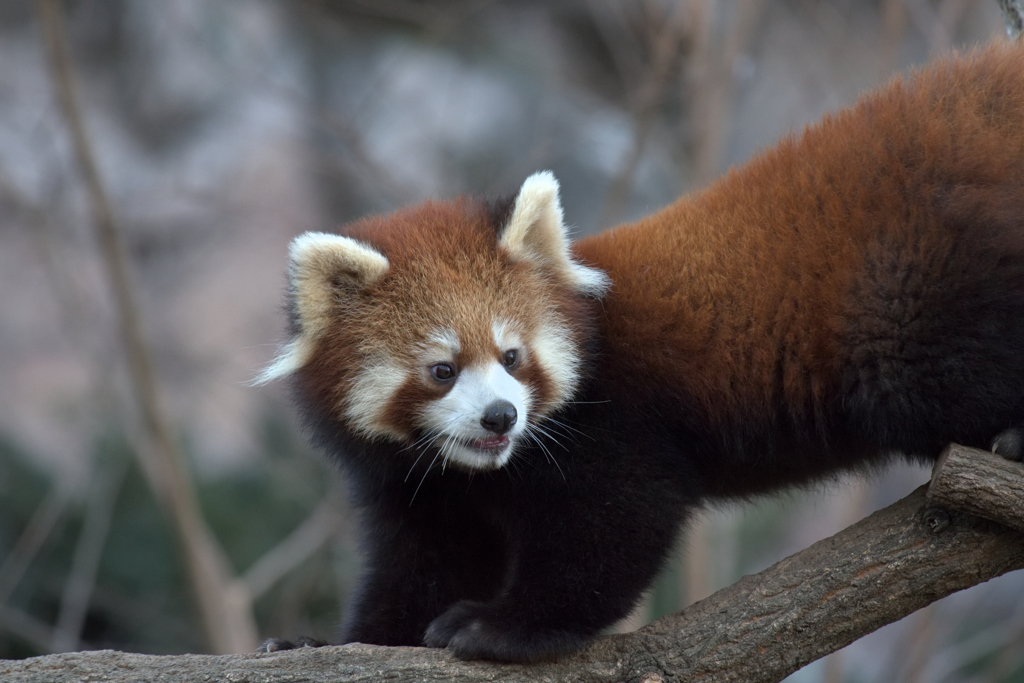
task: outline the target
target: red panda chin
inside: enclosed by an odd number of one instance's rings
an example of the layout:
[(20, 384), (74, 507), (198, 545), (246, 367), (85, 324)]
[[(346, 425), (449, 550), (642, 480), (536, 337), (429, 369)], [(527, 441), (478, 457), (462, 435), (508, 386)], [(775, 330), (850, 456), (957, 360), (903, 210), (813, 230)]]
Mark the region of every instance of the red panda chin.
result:
[(470, 440), (454, 438), (450, 435), (442, 435), (434, 442), (439, 444), (439, 454), (444, 460), (444, 464), (452, 464), (466, 471), (489, 471), (501, 469), (510, 460), (513, 450), (514, 440), (505, 435), (481, 438)]

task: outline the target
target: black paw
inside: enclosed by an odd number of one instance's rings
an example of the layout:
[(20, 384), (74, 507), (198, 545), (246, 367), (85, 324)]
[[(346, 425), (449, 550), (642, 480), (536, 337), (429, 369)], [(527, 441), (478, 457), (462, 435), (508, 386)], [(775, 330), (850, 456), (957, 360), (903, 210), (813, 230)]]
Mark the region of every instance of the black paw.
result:
[(259, 646), (257, 652), (276, 652), (301, 648), (306, 647), (321, 647), (329, 645), (329, 643), (307, 637), (300, 637), (293, 641), (273, 638), (267, 639)]
[(484, 659), (509, 662), (525, 662), (548, 661), (582, 648), (591, 638), (564, 630), (547, 628), (530, 629), (523, 626), (521, 615), (505, 617), (485, 604), (469, 601), (460, 601), (430, 623), (424, 638), (424, 644), (430, 647), (446, 647), (452, 654), (461, 659)]
[(467, 601), (460, 601), (430, 623), (424, 637), (424, 644), (428, 647), (444, 648), (448, 646), (454, 636), (461, 631), (470, 628), (474, 621), (483, 614), (486, 606), (482, 603)]
[(1009, 460), (1019, 462), (1024, 461), (1024, 433), (1019, 429), (1008, 429), (996, 436), (991, 445), (991, 451)]

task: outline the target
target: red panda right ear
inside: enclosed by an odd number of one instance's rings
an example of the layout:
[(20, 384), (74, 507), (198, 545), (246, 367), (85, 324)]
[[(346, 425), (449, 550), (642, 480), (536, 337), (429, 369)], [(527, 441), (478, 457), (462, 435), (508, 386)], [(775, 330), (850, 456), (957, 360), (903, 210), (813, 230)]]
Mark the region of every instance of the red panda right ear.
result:
[(563, 221), (558, 182), (550, 171), (542, 171), (529, 176), (524, 182), (516, 198), (513, 210), (500, 238), (499, 245), (517, 259), (534, 262), (542, 268), (552, 272), (579, 292), (599, 296), (606, 292), (612, 282), (602, 270), (583, 265), (572, 258), (569, 247), (569, 239)]
[(304, 366), (312, 354), (315, 340), (328, 328), (337, 302), (339, 288), (362, 289), (386, 274), (389, 267), (388, 259), (373, 247), (352, 238), (327, 233), (307, 232), (295, 238), (290, 247), (289, 277), (293, 311), (298, 328), (298, 335), (283, 348), (273, 363), (253, 381), (257, 384), (262, 384), (295, 371)]

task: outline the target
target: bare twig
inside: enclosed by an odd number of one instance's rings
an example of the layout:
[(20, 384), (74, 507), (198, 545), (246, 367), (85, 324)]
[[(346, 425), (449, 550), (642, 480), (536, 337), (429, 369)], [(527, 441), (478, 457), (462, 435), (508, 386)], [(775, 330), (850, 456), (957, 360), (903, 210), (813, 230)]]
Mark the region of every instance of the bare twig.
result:
[(81, 634), (100, 562), (118, 497), (128, 469), (128, 461), (122, 458), (115, 464), (95, 475), (83, 526), (73, 556), (71, 571), (66, 579), (56, 626), (52, 638), (51, 651), (56, 652), (79, 650)]
[(700, 16), (705, 25), (704, 39), (695, 45), (693, 80), (692, 84), (694, 113), (694, 124), (692, 129), (694, 184), (700, 186), (709, 182), (720, 173), (721, 158), (730, 124), (729, 115), (734, 89), (733, 70), (738, 58), (748, 50), (763, 10), (765, 0), (737, 0), (734, 9), (734, 14), (724, 40), (720, 44), (709, 40), (712, 5), (705, 0), (699, 0)]
[(929, 52), (933, 54), (945, 52), (951, 48), (957, 30), (966, 10), (966, 3), (962, 0), (945, 0), (936, 7), (925, 0), (902, 0), (912, 22), (927, 41)]
[(619, 77), (623, 84), (636, 84), (644, 75), (646, 68), (642, 58), (644, 47), (628, 29), (629, 24), (627, 12), (633, 6), (612, 0), (587, 0), (588, 14), (602, 41), (608, 50)]
[(907, 13), (904, 4), (904, 0), (882, 0), (882, 30), (880, 34), (881, 44), (879, 51), (879, 76), (887, 79), (896, 66), (900, 47), (903, 41), (907, 22)]
[(250, 594), (256, 599), (272, 586), (286, 574), (303, 562), (333, 536), (341, 525), (336, 503), (328, 496), (301, 525), (253, 564), (242, 578)]
[(49, 625), (33, 616), (15, 608), (0, 604), (0, 629), (5, 630), (30, 643), (33, 647), (42, 652), (51, 652), (52, 630)]
[(76, 161), (88, 191), (94, 224), (120, 320), (120, 332), (127, 359), (135, 399), (142, 413), (148, 446), (138, 450), (143, 470), (151, 486), (173, 521), (211, 647), (215, 652), (237, 652), (251, 649), (258, 641), (251, 600), (241, 583), (233, 579), (225, 556), (202, 518), (186, 460), (175, 439), (159, 404), (153, 365), (141, 331), (141, 325), (128, 273), (128, 261), (105, 189), (98, 170), (79, 109), (63, 18), (58, 0), (36, 0), (60, 108), (71, 136)]
[(607, 225), (617, 222), (632, 186), (635, 174), (643, 155), (659, 105), (663, 102), (673, 69), (678, 66), (683, 42), (687, 34), (687, 21), (686, 2), (678, 0), (660, 30), (652, 39), (652, 52), (651, 63), (647, 68), (646, 76), (630, 97), (630, 107), (633, 120), (633, 135), (630, 148), (611, 183), (602, 214), (601, 224)]
[(58, 480), (38, 506), (7, 557), (0, 567), (0, 607), (5, 603), (25, 573), (27, 569), (49, 536), (67, 506), (69, 499), (69, 488), (64, 480)]

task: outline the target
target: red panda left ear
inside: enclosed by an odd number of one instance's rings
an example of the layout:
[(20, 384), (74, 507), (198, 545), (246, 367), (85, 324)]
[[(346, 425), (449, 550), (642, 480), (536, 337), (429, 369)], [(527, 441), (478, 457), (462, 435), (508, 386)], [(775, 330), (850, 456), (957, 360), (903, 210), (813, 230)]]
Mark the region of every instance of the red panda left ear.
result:
[(570, 253), (567, 230), (563, 223), (563, 214), (558, 194), (559, 188), (558, 182), (550, 171), (542, 171), (532, 175), (525, 180), (516, 199), (512, 213), (499, 241), (499, 246), (508, 251), (514, 258), (536, 262), (542, 268), (551, 270), (579, 292), (597, 296), (604, 295), (611, 283), (605, 272), (574, 261)]
[(273, 362), (254, 380), (254, 384), (262, 384), (291, 373), (303, 367), (312, 355), (316, 341), (329, 327), (338, 307), (344, 305), (348, 297), (374, 283), (386, 274), (389, 268), (388, 258), (368, 244), (345, 236), (316, 232), (307, 232), (295, 238), (290, 247), (289, 277), (292, 321), (295, 328), (295, 336), (280, 352)]

